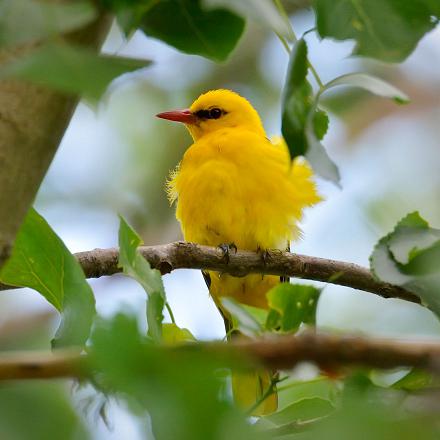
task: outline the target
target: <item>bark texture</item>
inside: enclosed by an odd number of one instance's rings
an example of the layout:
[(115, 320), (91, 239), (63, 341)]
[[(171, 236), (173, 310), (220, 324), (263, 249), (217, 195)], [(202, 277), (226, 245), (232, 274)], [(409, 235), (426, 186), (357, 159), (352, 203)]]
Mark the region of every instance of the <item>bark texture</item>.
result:
[[(250, 273), (255, 273), (295, 277), (341, 285), (373, 293), (385, 298), (397, 298), (413, 302), (420, 303), (419, 297), (401, 287), (377, 280), (368, 269), (355, 264), (333, 260), (279, 251), (269, 251), (264, 259), (261, 254), (249, 251), (230, 252), (227, 260), (220, 249), (187, 242), (175, 242), (163, 245), (139, 247), (140, 252), (149, 262), (153, 268), (158, 268), (163, 274), (182, 268), (214, 270), (240, 277)], [(122, 271), (118, 266), (118, 248), (100, 249), (75, 254), (88, 278), (95, 278), (116, 273)]]
[[(78, 101), (77, 97), (65, 95), (55, 91), (26, 82), (14, 80), (1, 80), (0, 85), (0, 246), (0, 268), (8, 257), (16, 234), (35, 196), (58, 147), (71, 118), (74, 109)], [(104, 39), (111, 23), (109, 16), (101, 14), (95, 22), (81, 30), (64, 37), (69, 41), (98, 50)], [(32, 50), (32, 46), (29, 45), (0, 50), (0, 65), (11, 61)]]

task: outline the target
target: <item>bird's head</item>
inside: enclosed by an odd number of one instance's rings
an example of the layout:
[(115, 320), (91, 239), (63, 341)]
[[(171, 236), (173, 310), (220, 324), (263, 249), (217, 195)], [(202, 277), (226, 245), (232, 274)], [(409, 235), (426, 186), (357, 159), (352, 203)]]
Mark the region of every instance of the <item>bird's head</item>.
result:
[(227, 128), (238, 128), (245, 129), (256, 132), (265, 136), (265, 133), (259, 115), (249, 102), (245, 98), (230, 90), (221, 89), (210, 91), (201, 95), (191, 106), (189, 109), (164, 112), (157, 115), (160, 118), (184, 123), (190, 132), (195, 141), (207, 134), (217, 130)]

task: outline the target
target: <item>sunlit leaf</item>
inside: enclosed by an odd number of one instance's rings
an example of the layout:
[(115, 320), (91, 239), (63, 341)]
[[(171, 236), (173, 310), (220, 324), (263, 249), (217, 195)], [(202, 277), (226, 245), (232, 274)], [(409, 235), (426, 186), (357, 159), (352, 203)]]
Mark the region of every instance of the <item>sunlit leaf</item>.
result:
[(295, 377), (291, 377), (286, 380), (283, 380), (278, 387), (278, 392), (279, 408), (280, 410), (293, 403), (300, 400), (314, 398), (318, 398), (330, 401), (334, 405), (339, 392), (337, 382), (326, 377), (319, 377), (308, 380), (299, 380)]
[(0, 3), (0, 46), (16, 45), (31, 42), (35, 42), (55, 35), (59, 33), (69, 32), (82, 27), (89, 23), (96, 18), (97, 13), (91, 2), (87, 1), (78, 1), (67, 3), (27, 0), (2, 0)]
[(268, 329), (278, 329), (285, 332), (292, 332), (297, 330), (302, 322), (314, 325), (317, 305), (321, 290), (313, 286), (285, 283), (281, 283), (267, 292), (268, 305), (270, 309), (266, 325)]
[(83, 345), (88, 337), (95, 314), (95, 301), (93, 293), (85, 278), (82, 268), (74, 257), (44, 219), (32, 208), (28, 214), (17, 236), (11, 257), (1, 271), (0, 278), (2, 282), (10, 285), (33, 288), (39, 292), (61, 313), (62, 317), (61, 323), (53, 341), (53, 347)]
[(242, 333), (248, 336), (254, 336), (259, 334), (263, 330), (256, 318), (243, 307), (242, 305), (232, 298), (228, 297), (222, 297), (221, 300), (222, 307), (233, 317), (234, 327)]
[(343, 75), (333, 80), (326, 84), (325, 89), (328, 89), (337, 86), (352, 86), (362, 88), (375, 94), (384, 97), (392, 99), (398, 103), (408, 103), (409, 99), (407, 95), (394, 86), (381, 79), (371, 75), (363, 73), (354, 73)]
[(340, 40), (353, 39), (357, 42), (353, 54), (375, 58), (390, 62), (401, 62), (413, 51), (421, 38), (429, 31), (434, 28), (440, 16), (439, 6), (437, 0), (416, 0), (410, 1), (394, 0), (315, 0), (314, 5), (317, 18), (317, 28), (321, 37), (328, 37)]
[(416, 369), (414, 368), (407, 374), (402, 378), (393, 384), (391, 388), (398, 389), (413, 390), (417, 390), (425, 388), (431, 385), (433, 381), (433, 376), (427, 372), (422, 370)]
[(120, 217), (119, 238), (119, 260), (118, 265), (122, 268), (124, 273), (133, 278), (140, 283), (148, 295), (147, 310), (148, 333), (156, 341), (160, 341), (162, 336), (162, 332), (163, 310), (166, 300), (165, 292), (162, 280), (161, 273), (156, 269), (152, 269), (149, 263), (139, 252), (137, 248), (142, 244), (142, 240), (137, 234), (122, 217)]
[(243, 304), (241, 304), (241, 307), (247, 312), (257, 321), (260, 326), (261, 330), (265, 327), (266, 319), (267, 321), (268, 310)]
[(408, 215), (397, 224), (392, 232), (380, 240), (376, 246), (370, 258), (371, 269), (377, 278), (387, 282), (399, 285), (419, 296), (422, 300), (436, 315), (440, 317), (440, 230), (433, 228), (415, 212)]
[(262, 422), (268, 421), (276, 426), (280, 426), (295, 422), (302, 422), (323, 417), (334, 411), (334, 407), (329, 400), (324, 399), (317, 397), (313, 397), (309, 398), (305, 398), (297, 401), (277, 412), (268, 416), (263, 417)]
[(164, 323), (162, 326), (162, 340), (164, 343), (173, 345), (182, 342), (191, 342), (196, 341), (195, 337), (192, 334), (188, 329), (179, 327), (173, 323)]
[(0, 79), (12, 77), (33, 82), (42, 85), (70, 94), (80, 94), (87, 100), (95, 102), (101, 98), (111, 81), (125, 73), (149, 66), (149, 61), (96, 54), (84, 48), (60, 43), (45, 45), (28, 53), (16, 60), (0, 66)]
[[(308, 149), (305, 155), (308, 161), (312, 166), (316, 174), (334, 183), (339, 186), (340, 176), (338, 168), (328, 155), (327, 151), (319, 140), (315, 131), (312, 120), (307, 119), (305, 132), (308, 145)], [(314, 114), (312, 112), (309, 117)]]

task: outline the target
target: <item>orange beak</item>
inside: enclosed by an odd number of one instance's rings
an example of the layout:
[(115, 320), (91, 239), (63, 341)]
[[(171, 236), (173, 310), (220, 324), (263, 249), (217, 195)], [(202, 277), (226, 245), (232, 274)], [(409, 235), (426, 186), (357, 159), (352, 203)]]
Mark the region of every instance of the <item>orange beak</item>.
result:
[(180, 122), (186, 124), (192, 124), (196, 123), (197, 118), (196, 117), (189, 109), (186, 109), (182, 110), (178, 110), (163, 112), (156, 115), (156, 117), (172, 121), (175, 121)]

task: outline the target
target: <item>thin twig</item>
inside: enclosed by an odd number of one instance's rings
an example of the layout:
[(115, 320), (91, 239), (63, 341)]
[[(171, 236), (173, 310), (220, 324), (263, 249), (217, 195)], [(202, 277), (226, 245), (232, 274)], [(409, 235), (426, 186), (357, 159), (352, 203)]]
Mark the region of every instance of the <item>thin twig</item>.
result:
[[(296, 42), (298, 39), (294, 30), (293, 26), (287, 13), (285, 10), (281, 0), (274, 0), (274, 3), (278, 10), (280, 14), (283, 18), (288, 26), (291, 32), (293, 42)], [(319, 90), (323, 89), (324, 85), (318, 74), (316, 70), (308, 58), (307, 62), (311, 72), (317, 84), (318, 84)], [(283, 36), (276, 32), (277, 37), (278, 37), (283, 45), (286, 49), (289, 54), (292, 52), (288, 44), (283, 37)]]
[[(249, 251), (230, 252), (228, 263), (222, 251), (218, 248), (199, 245), (187, 242), (175, 242), (163, 245), (139, 247), (141, 254), (147, 259), (151, 266), (165, 274), (177, 269), (203, 269), (221, 272), (239, 277), (254, 273), (269, 275), (288, 276), (330, 283), (349, 287), (373, 293), (384, 298), (397, 298), (420, 304), (420, 299), (414, 294), (398, 286), (376, 280), (369, 270), (363, 267), (350, 263), (274, 250), (268, 251), (264, 260), (260, 253)], [(96, 278), (121, 272), (117, 264), (119, 253), (117, 247), (108, 249), (99, 249), (75, 254), (84, 271), (87, 278)], [(9, 289), (13, 287), (0, 284), (0, 290)]]

